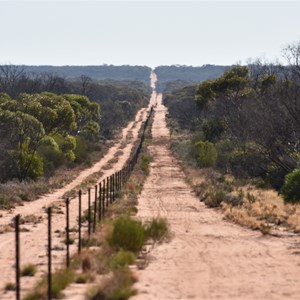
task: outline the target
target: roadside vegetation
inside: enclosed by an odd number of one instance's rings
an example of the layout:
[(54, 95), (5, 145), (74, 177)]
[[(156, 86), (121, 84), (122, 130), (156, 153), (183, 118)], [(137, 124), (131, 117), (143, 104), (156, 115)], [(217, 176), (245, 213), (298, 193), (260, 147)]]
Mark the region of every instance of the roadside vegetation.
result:
[(39, 196), (64, 185), (72, 180), (81, 169), (90, 166), (102, 156), (111, 144), (111, 140), (117, 136), (117, 129), (126, 125), (128, 121), (133, 119), (138, 110), (147, 105), (151, 89), (141, 82), (121, 82), (109, 80), (101, 81), (96, 81), (86, 76), (68, 79), (51, 74), (36, 74), (26, 73), (25, 68), (20, 66), (6, 65), (0, 65), (0, 166), (2, 171), (0, 175), (0, 209), (7, 209), (18, 203), (35, 199)]
[[(133, 272), (134, 268), (144, 268), (147, 264), (147, 245), (156, 243), (160, 243), (170, 238), (170, 234), (167, 221), (160, 218), (150, 219), (143, 223), (135, 216), (137, 212), (137, 198), (141, 191), (145, 180), (149, 172), (149, 164), (151, 160), (147, 147), (151, 139), (149, 128), (147, 134), (142, 151), (131, 175), (128, 181), (117, 195), (116, 201), (107, 209), (105, 219), (98, 223), (95, 231), (89, 238), (86, 234), (83, 239), (83, 248), (81, 254), (72, 257), (69, 269), (61, 269), (55, 272), (53, 279), (53, 283), (52, 290), (54, 298), (62, 298), (64, 289), (71, 283), (86, 284), (87, 289), (86, 294), (86, 299), (124, 300), (135, 294), (136, 290), (132, 287), (136, 279)], [(32, 292), (25, 296), (25, 300), (47, 299), (47, 282), (45, 277), (40, 280)], [(82, 218), (86, 221), (87, 217)]]
[(172, 134), (172, 150), (183, 162), (190, 180), (201, 200), (211, 207), (222, 207), (227, 218), (268, 234), (276, 225), (283, 225), (298, 232), (300, 227), (299, 211), (300, 197), (300, 154), (299, 144), (300, 140), (300, 104), (299, 91), (300, 87), (299, 44), (294, 44), (285, 48), (283, 52), (289, 66), (266, 64), (258, 60), (251, 63), (247, 66), (234, 66), (218, 78), (204, 81), (199, 84), (173, 90), (164, 96), (164, 102), (169, 110), (169, 124)]

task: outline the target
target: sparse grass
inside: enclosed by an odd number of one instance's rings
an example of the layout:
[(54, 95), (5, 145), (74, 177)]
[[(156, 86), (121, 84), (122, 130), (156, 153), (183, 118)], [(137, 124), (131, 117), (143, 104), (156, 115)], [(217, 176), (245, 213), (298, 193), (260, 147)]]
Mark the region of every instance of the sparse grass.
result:
[(180, 134), (173, 132), (172, 150), (176, 157), (180, 159), (183, 163), (183, 168), (188, 181), (201, 201), (211, 207), (221, 207), (227, 219), (239, 224), (255, 230), (259, 230), (264, 234), (268, 234), (279, 225), (283, 226), (296, 232), (300, 232), (300, 204), (285, 204), (282, 197), (277, 194), (277, 192), (254, 180), (252, 185), (251, 181), (243, 179), (236, 179), (230, 175), (222, 175), (213, 169), (202, 169), (196, 168), (188, 153), (188, 148), (185, 141), (188, 139), (186, 133)]
[[(69, 284), (73, 282), (74, 278), (74, 271), (66, 269), (62, 269), (55, 272), (52, 277), (52, 296), (55, 300), (56, 299), (60, 298), (62, 295), (62, 290), (66, 288)], [(47, 298), (47, 279), (45, 276), (36, 286), (32, 292), (25, 296), (24, 300), (46, 300)]]
[(16, 289), (16, 284), (11, 282), (10, 282), (6, 284), (5, 285), (5, 289), (4, 287), (5, 291), (15, 291)]
[(71, 237), (69, 237), (68, 242), (66, 238), (65, 240), (64, 238), (63, 243), (67, 245), (67, 244), (72, 245), (75, 243), (75, 239)]
[(167, 220), (162, 218), (154, 218), (149, 222), (145, 224), (145, 232), (147, 239), (151, 238), (152, 239), (155, 241), (161, 242), (164, 239), (168, 239), (170, 236), (169, 226)]
[(114, 165), (110, 163), (106, 163), (102, 168), (104, 170), (110, 170), (113, 166)]
[(134, 264), (136, 257), (134, 253), (130, 251), (128, 251), (120, 250), (110, 258), (109, 264), (110, 268), (115, 269), (116, 269), (130, 265)]
[(89, 274), (83, 273), (81, 274), (77, 274), (75, 277), (74, 282), (80, 284), (84, 284), (90, 281), (91, 280), (91, 276)]
[(21, 276), (34, 276), (36, 274), (37, 270), (36, 266), (32, 264), (26, 264), (28, 265), (24, 265), (21, 270)]
[(14, 231), (14, 224), (10, 223), (12, 224), (0, 225), (0, 234), (1, 234)]
[(33, 214), (28, 214), (30, 215), (21, 216), (20, 220), (20, 224), (25, 224), (29, 223), (36, 224), (41, 223), (43, 221), (43, 217), (42, 216), (38, 216)]
[(119, 157), (123, 155), (125, 153), (121, 150), (118, 150), (114, 155), (114, 157)]
[(148, 155), (142, 155), (140, 161), (140, 167), (143, 172), (148, 175), (149, 174), (149, 170), (150, 158)]
[(87, 299), (94, 300), (100, 299), (113, 300), (125, 300), (136, 294), (136, 290), (132, 288), (133, 283), (136, 282), (136, 278), (132, 274), (127, 268), (122, 268), (114, 271), (112, 276), (105, 281), (100, 287), (95, 287), (91, 289), (87, 292)]
[(82, 247), (86, 247), (99, 246), (101, 245), (101, 242), (97, 239), (92, 237), (90, 238), (83, 238), (82, 241)]

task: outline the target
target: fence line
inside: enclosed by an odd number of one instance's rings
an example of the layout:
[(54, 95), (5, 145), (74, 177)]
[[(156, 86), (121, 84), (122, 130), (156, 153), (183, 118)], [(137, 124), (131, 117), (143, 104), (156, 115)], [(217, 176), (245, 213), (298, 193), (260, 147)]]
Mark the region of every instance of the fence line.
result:
[(52, 253), (51, 255), (52, 247), (51, 222), (52, 208), (50, 207), (49, 206), (47, 210), (48, 218), (48, 300), (51, 300), (52, 298)]
[[(98, 222), (105, 217), (105, 213), (109, 205), (115, 201), (117, 195), (128, 180), (133, 169), (138, 160), (139, 155), (145, 138), (145, 132), (153, 112), (153, 108), (152, 106), (146, 120), (141, 127), (139, 143), (132, 152), (130, 156), (120, 170), (105, 178), (99, 183), (99, 191), (97, 183), (94, 187), (95, 192), (93, 212), (92, 210), (91, 193), (91, 188), (88, 188), (88, 214), (87, 218), (88, 226), (88, 235), (90, 239), (91, 231), (96, 232), (97, 214), (98, 212)], [(48, 288), (47, 292), (48, 296), (48, 300), (52, 299), (52, 235), (51, 228), (52, 210), (51, 206), (47, 208), (48, 224), (48, 243), (47, 247), (48, 267), (47, 280), (48, 284)], [(16, 283), (16, 299), (20, 300), (20, 232), (19, 227), (20, 219), (20, 215), (15, 215), (15, 253)], [(66, 247), (66, 267), (69, 268), (70, 264), (70, 253), (69, 249), (70, 241), (70, 212), (69, 210), (70, 200), (68, 197), (65, 201), (66, 215), (66, 225), (65, 229), (66, 237), (65, 241)], [(78, 192), (78, 254), (80, 254), (82, 245), (81, 230), (83, 221), (82, 220), (82, 192), (80, 189)], [(99, 200), (98, 209), (96, 207)]]

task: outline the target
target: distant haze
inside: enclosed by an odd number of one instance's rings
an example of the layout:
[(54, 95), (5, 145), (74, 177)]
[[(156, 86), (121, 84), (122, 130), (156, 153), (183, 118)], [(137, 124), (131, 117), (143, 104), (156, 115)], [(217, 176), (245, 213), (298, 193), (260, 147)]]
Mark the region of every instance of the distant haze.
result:
[(146, 65), (150, 67), (175, 64), (200, 66), (204, 64), (229, 65), (239, 62), (245, 63), (247, 59), (264, 56), (271, 60), (280, 58), (282, 48), (289, 43), (300, 40), (300, 1), (166, 1), (18, 1), (0, 1), (1, 16), (0, 21), (1, 44), (0, 49), (0, 64), (55, 65), (99, 65), (104, 64), (125, 65)]

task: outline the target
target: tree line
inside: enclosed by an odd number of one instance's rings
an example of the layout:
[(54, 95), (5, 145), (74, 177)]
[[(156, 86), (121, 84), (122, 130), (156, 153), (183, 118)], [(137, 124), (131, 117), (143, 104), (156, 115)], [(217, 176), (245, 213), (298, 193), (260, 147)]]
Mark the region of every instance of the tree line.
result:
[[(300, 55), (300, 44), (294, 44), (284, 48), (284, 55), (289, 65), (267, 64), (257, 60), (246, 66), (237, 65), (226, 71), (219, 78), (203, 81), (197, 86), (177, 90), (165, 97), (165, 101), (171, 108), (170, 113), (178, 122), (179, 126), (194, 132), (196, 137), (193, 141), (193, 154), (197, 159), (199, 166), (204, 167), (215, 166), (224, 172), (230, 172), (241, 178), (261, 178), (267, 184), (278, 190), (285, 190), (284, 184), (289, 173), (297, 174), (300, 162), (300, 67), (299, 63)], [(293, 196), (300, 200), (300, 182), (298, 174), (298, 181)], [(174, 98), (178, 107), (171, 103)], [(197, 105), (198, 112), (193, 111)], [(181, 109), (181, 116), (178, 114)], [(192, 95), (194, 90), (194, 100)], [(184, 120), (182, 115), (186, 115)]]
[(145, 106), (148, 102), (150, 94), (150, 88), (141, 82), (122, 82), (106, 80), (105, 82), (97, 82), (86, 76), (71, 80), (52, 74), (44, 74), (36, 75), (28, 74), (22, 67), (5, 65), (0, 67), (0, 167), (2, 171), (0, 177), (1, 183), (17, 177), (21, 181), (28, 178), (35, 179), (42, 175), (52, 176), (58, 167), (65, 165), (70, 167), (88, 161), (90, 152), (100, 149), (104, 140), (112, 137), (115, 130), (134, 117), (138, 109)]

